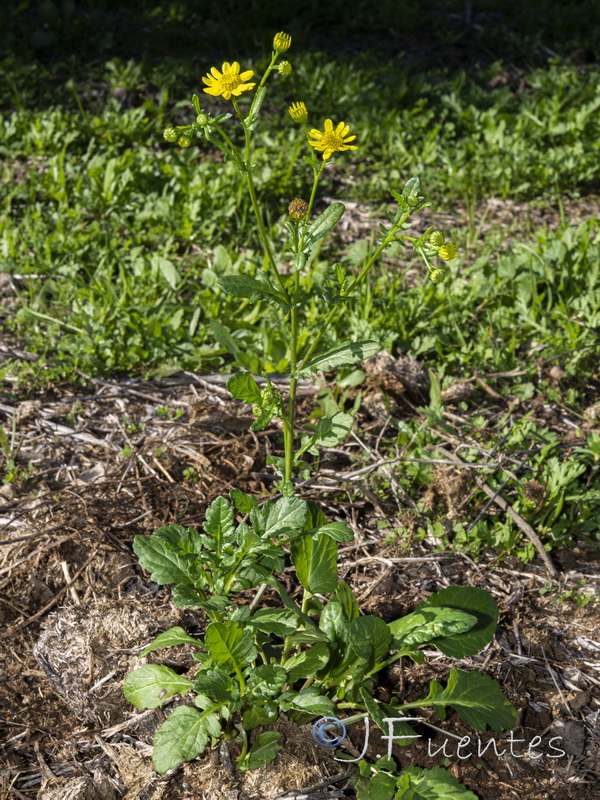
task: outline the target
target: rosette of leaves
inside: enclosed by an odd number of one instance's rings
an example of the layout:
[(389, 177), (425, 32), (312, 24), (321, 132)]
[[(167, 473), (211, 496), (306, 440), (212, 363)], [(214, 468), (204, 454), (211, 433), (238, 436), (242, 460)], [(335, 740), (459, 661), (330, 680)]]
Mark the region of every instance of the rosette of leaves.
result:
[[(232, 608), (223, 620), (210, 622), (202, 640), (189, 636), (179, 627), (158, 636), (141, 655), (166, 646), (191, 642), (198, 648), (194, 658), (201, 664), (192, 679), (179, 675), (166, 666), (149, 664), (130, 674), (125, 683), (125, 697), (139, 708), (155, 708), (175, 694), (193, 694), (193, 705), (178, 706), (157, 732), (154, 743), (154, 765), (162, 773), (202, 753), (208, 744), (214, 747), (221, 738), (237, 739), (241, 750), (236, 764), (243, 769), (254, 768), (273, 759), (280, 748), (280, 733), (263, 731), (250, 745), (249, 735), (256, 727), (274, 722), (282, 711), (300, 724), (321, 716), (338, 716), (350, 708), (359, 711), (359, 719), (368, 716), (388, 735), (387, 717), (401, 717), (412, 708), (432, 707), (443, 720), (448, 706), (477, 730), (512, 728), (516, 713), (494, 680), (483, 674), (452, 669), (445, 687), (433, 680), (426, 698), (407, 704), (377, 702), (377, 672), (404, 656), (423, 662), (422, 645), (436, 645), (442, 652), (466, 655), (477, 653), (491, 640), (496, 626), (497, 606), (487, 592), (469, 587), (456, 587), (439, 592), (406, 617), (387, 623), (377, 617), (360, 615), (357, 599), (346, 584), (337, 580), (337, 547), (333, 537), (312, 531), (291, 539), (291, 558), (306, 594), (302, 609), (273, 575), (266, 580), (278, 591), (283, 607), (254, 610), (248, 605)], [(414, 736), (413, 728), (400, 720), (393, 725), (394, 736)], [(316, 593), (331, 593), (328, 603), (312, 596)], [(317, 513), (308, 523), (321, 522)]]

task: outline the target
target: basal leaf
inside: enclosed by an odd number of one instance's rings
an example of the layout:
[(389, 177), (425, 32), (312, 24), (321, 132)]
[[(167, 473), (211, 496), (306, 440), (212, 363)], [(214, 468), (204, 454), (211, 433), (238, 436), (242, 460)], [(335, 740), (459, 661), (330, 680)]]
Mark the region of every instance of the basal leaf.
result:
[(134, 538), (133, 549), (143, 569), (150, 573), (152, 580), (160, 585), (175, 583), (188, 584), (193, 582), (195, 575), (194, 567), (196, 562), (195, 554), (182, 552), (179, 548), (175, 548), (171, 541), (155, 534), (149, 537), (139, 535)]
[(350, 646), (358, 657), (368, 662), (372, 666), (387, 654), (392, 637), (387, 624), (381, 618), (373, 616), (359, 616), (350, 623)]
[(477, 796), (456, 780), (442, 767), (437, 766), (429, 769), (425, 769), (410, 765), (403, 770), (397, 782), (397, 792), (393, 800), (478, 800)]
[(306, 364), (297, 374), (300, 377), (308, 377), (320, 371), (326, 372), (340, 366), (350, 365), (376, 355), (381, 349), (381, 343), (371, 340), (366, 340), (339, 345), (324, 353), (312, 357)]
[(177, 766), (180, 762), (192, 760), (203, 752), (207, 744), (209, 735), (216, 737), (220, 737), (221, 729), (219, 723), (210, 711), (201, 712), (188, 706), (181, 706), (174, 710), (156, 733), (153, 744), (154, 748), (153, 761), (156, 770), (159, 774), (163, 774)]
[(344, 214), (345, 207), (340, 201), (332, 204), (313, 221), (309, 227), (307, 233), (305, 240), (305, 253), (309, 250), (315, 242), (322, 238), (334, 227)]
[[(393, 735), (395, 744), (402, 746), (410, 746), (415, 740), (416, 734), (413, 728), (406, 722), (402, 722), (403, 713), (384, 703), (377, 703), (374, 699), (369, 691), (365, 686), (361, 686), (359, 690), (364, 703), (370, 717), (375, 723), (385, 736)], [(398, 720), (400, 721), (386, 722), (385, 719), (392, 720)]]
[(249, 495), (236, 488), (229, 491), (230, 497), (233, 504), (238, 510), (244, 514), (250, 513), (251, 510), (258, 507), (258, 501), (254, 495)]
[(255, 612), (246, 624), (251, 626), (265, 633), (272, 633), (278, 636), (284, 637), (295, 632), (299, 623), (298, 617), (289, 609), (281, 609), (265, 608)]
[(239, 697), (239, 691), (236, 684), (226, 672), (218, 669), (206, 669), (198, 672), (193, 681), (193, 688), (195, 692), (206, 695), (213, 701), (219, 703), (226, 703), (231, 700), (236, 698), (236, 692)]
[(186, 694), (192, 687), (192, 683), (186, 678), (179, 675), (171, 669), (165, 666), (153, 664), (148, 664), (130, 673), (126, 678), (123, 691), (127, 700), (138, 708), (151, 709), (158, 708), (163, 701), (178, 693)]
[(240, 770), (256, 769), (262, 765), (267, 764), (273, 761), (282, 746), (279, 742), (283, 734), (273, 731), (268, 731), (260, 734), (245, 757), (237, 761), (236, 765)]
[(335, 591), (337, 584), (337, 546), (335, 541), (326, 535), (302, 535), (292, 541), (290, 546), (292, 561), (296, 569), (296, 574), (302, 586), (313, 594), (318, 593), (327, 594)]
[(330, 522), (307, 531), (307, 533), (311, 535), (320, 534), (327, 535), (337, 542), (348, 542), (354, 540), (354, 533), (346, 524), (340, 521), (336, 521), (334, 522)]
[(513, 728), (516, 720), (516, 710), (502, 692), (499, 684), (489, 676), (475, 671), (463, 672), (453, 668), (450, 673), (446, 688), (440, 691), (440, 685), (433, 681), (428, 697), (423, 701), (423, 705), (432, 705), (437, 709), (448, 705), (455, 709), (461, 718), (476, 730), (484, 731), (487, 724), (495, 731)]
[(190, 636), (180, 626), (176, 626), (158, 635), (140, 654), (140, 658), (146, 656), (147, 654), (163, 647), (169, 647), (185, 643), (189, 643), (198, 646), (202, 645), (201, 641)]
[(246, 707), (243, 712), (242, 721), (245, 730), (249, 731), (261, 725), (265, 725), (275, 721), (279, 714), (279, 707), (276, 701), (267, 701), (262, 703), (254, 702), (252, 706)]
[(207, 627), (205, 637), (205, 644), (213, 660), (218, 664), (237, 671), (242, 669), (257, 658), (257, 652), (252, 640), (252, 634), (239, 623), (233, 622), (214, 622)]
[(234, 539), (234, 531), (235, 527), (233, 510), (225, 498), (220, 496), (211, 504), (206, 513), (206, 519), (203, 527), (206, 533), (214, 542), (214, 550), (219, 555), (223, 546)]
[(305, 500), (295, 497), (281, 497), (276, 502), (268, 501), (261, 510), (261, 532), (264, 536), (273, 537), (279, 532), (283, 530), (290, 529), (298, 531), (302, 530), (306, 522), (307, 510), (307, 505)]
[(338, 602), (341, 606), (345, 616), (349, 622), (350, 622), (359, 617), (360, 613), (357, 599), (349, 585), (342, 581), (338, 583), (338, 585), (332, 599)]
[(282, 709), (286, 711), (292, 709), (309, 713), (323, 715), (332, 715), (336, 709), (333, 702), (329, 697), (320, 694), (319, 689), (312, 688), (303, 689), (299, 692), (287, 692), (280, 696), (280, 705)]
[(398, 650), (432, 641), (438, 637), (462, 633), (469, 630), (477, 624), (477, 617), (459, 610), (436, 606), (427, 607), (422, 604), (416, 611), (388, 624), (388, 627), (394, 638), (393, 647)]
[(284, 667), (274, 664), (264, 664), (259, 666), (251, 672), (248, 678), (247, 686), (253, 697), (264, 700), (274, 698), (279, 692), (288, 679), (287, 673)]
[(358, 774), (351, 780), (356, 793), (357, 800), (392, 800), (395, 794), (396, 780), (395, 778), (382, 772), (370, 777), (363, 777)]
[(443, 638), (436, 638), (433, 644), (446, 655), (455, 658), (463, 658), (480, 652), (493, 638), (496, 628), (498, 616), (498, 608), (496, 602), (490, 593), (477, 587), (461, 586), (455, 586), (443, 590), (429, 597), (427, 601), (417, 607), (417, 612), (428, 608), (447, 607), (471, 615), (476, 618), (476, 624), (464, 632), (457, 632), (451, 636), (445, 632), (440, 634)]
[(230, 377), (226, 384), (227, 388), (232, 395), (234, 399), (242, 400), (249, 404), (261, 403), (261, 391), (259, 386), (253, 377), (248, 373), (236, 373)]
[(284, 666), (288, 674), (288, 681), (291, 685), (297, 680), (302, 679), (306, 679), (315, 675), (315, 673), (326, 665), (330, 657), (329, 647), (323, 642), (317, 642), (307, 650), (293, 656), (286, 661)]

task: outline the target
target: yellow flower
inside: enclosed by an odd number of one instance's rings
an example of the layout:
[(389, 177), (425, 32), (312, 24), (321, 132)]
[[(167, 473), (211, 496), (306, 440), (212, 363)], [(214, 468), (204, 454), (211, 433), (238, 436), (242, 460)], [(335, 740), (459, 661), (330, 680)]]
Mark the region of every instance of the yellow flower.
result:
[(290, 115), (293, 120), (299, 123), (303, 123), (307, 120), (308, 112), (306, 106), (303, 102), (296, 102), (291, 105), (288, 110)]
[(292, 39), (290, 35), (283, 32), (278, 32), (280, 33), (275, 34), (273, 42), (273, 48), (276, 52), (280, 53), (284, 53), (290, 48)]
[(449, 242), (443, 245), (439, 250), (439, 254), (441, 258), (447, 261), (452, 260), (458, 255), (458, 248), (453, 243)]
[(240, 73), (240, 66), (238, 62), (224, 62), (222, 68), (222, 74), (215, 67), (211, 68), (211, 73), (201, 79), (209, 87), (204, 89), (204, 92), (214, 96), (222, 96), (228, 101), (232, 95), (239, 97), (243, 91), (254, 89), (256, 83), (246, 83), (255, 74), (251, 69)]
[(335, 151), (344, 151), (350, 149), (357, 149), (357, 146), (346, 144), (354, 140), (356, 136), (347, 136), (350, 127), (341, 121), (334, 130), (331, 119), (327, 119), (324, 124), (325, 131), (321, 132), (317, 129), (313, 129), (309, 132), (309, 136), (313, 137), (316, 141), (309, 140), (309, 144), (317, 150), (323, 152), (323, 159), (328, 160)]

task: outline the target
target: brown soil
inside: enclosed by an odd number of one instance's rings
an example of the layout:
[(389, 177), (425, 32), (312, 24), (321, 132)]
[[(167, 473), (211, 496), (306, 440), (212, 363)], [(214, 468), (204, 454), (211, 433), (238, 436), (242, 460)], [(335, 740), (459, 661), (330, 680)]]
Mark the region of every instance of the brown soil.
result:
[[(264, 459), (281, 448), (277, 427), (256, 434), (248, 430), (253, 418), (230, 399), (222, 377), (181, 375), (159, 382), (90, 380), (82, 389), (56, 388), (17, 406), (0, 405), (7, 432), (15, 418), (22, 478), (0, 488), (0, 715), (3, 731), (0, 747), (0, 798), (180, 800), (273, 800), (284, 797), (353, 798), (345, 766), (312, 740), (310, 725), (299, 727), (282, 718), (273, 727), (285, 733), (284, 747), (272, 766), (234, 776), (227, 768), (227, 757), (209, 753), (163, 777), (154, 774), (150, 758), (153, 733), (165, 717), (163, 710), (136, 712), (121, 695), (124, 677), (139, 664), (138, 654), (154, 635), (176, 624), (201, 635), (206, 623), (203, 614), (175, 609), (165, 588), (155, 586), (137, 565), (131, 547), (133, 537), (172, 522), (199, 527), (209, 502), (234, 486), (267, 498), (274, 484)], [(513, 797), (522, 800), (592, 800), (600, 775), (599, 730), (600, 690), (600, 604), (593, 600), (583, 608), (572, 601), (552, 602), (556, 595), (542, 593), (549, 580), (546, 565), (539, 559), (525, 567), (516, 560), (474, 562), (465, 554), (437, 552), (433, 541), (386, 544), (376, 521), (401, 516), (411, 501), (398, 489), (395, 502), (380, 499), (368, 471), (351, 484), (352, 445), (328, 454), (317, 479), (300, 486), (303, 496), (320, 501), (330, 518), (344, 519), (356, 532), (356, 542), (340, 548), (340, 576), (357, 592), (363, 613), (379, 614), (388, 621), (408, 611), (433, 592), (454, 584), (481, 586), (494, 594), (502, 612), (495, 641), (482, 653), (457, 665), (464, 669), (478, 668), (498, 680), (519, 713), (512, 750), (506, 733), (480, 733), (481, 747), (494, 738), (499, 755), (491, 747), (479, 757), (477, 735), (452, 714), (443, 722), (425, 712), (425, 720), (448, 734), (417, 724), (422, 740), (392, 750), (400, 765), (444, 765), (482, 800)], [(433, 650), (425, 665), (396, 665), (381, 676), (380, 699), (395, 695), (409, 701), (426, 695), (430, 679), (444, 681), (453, 663)], [(578, 548), (557, 555), (555, 588), (564, 593), (582, 580), (597, 598), (600, 576), (598, 553)], [(439, 472), (435, 491), (445, 496), (449, 515), (459, 513), (453, 500), (465, 487), (448, 468)], [(185, 671), (194, 667), (188, 645), (152, 653), (149, 659)], [(361, 437), (377, 459), (381, 426), (375, 410)], [(363, 750), (365, 727), (354, 726), (344, 746), (349, 759)], [(387, 745), (372, 728), (367, 753), (371, 760), (386, 753)], [(314, 404), (314, 388), (303, 386), (305, 416)], [(458, 738), (472, 736), (458, 753)]]

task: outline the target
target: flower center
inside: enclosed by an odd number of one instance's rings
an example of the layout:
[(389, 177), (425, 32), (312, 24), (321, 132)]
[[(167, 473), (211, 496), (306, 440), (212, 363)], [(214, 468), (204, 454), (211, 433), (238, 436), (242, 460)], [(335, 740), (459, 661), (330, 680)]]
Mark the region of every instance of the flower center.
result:
[(239, 75), (223, 75), (221, 79), (221, 84), (223, 89), (227, 91), (231, 91), (237, 88), (241, 84), (241, 79)]
[(343, 143), (343, 139), (341, 135), (335, 131), (328, 131), (322, 136), (321, 143), (327, 147), (335, 150), (339, 148)]

